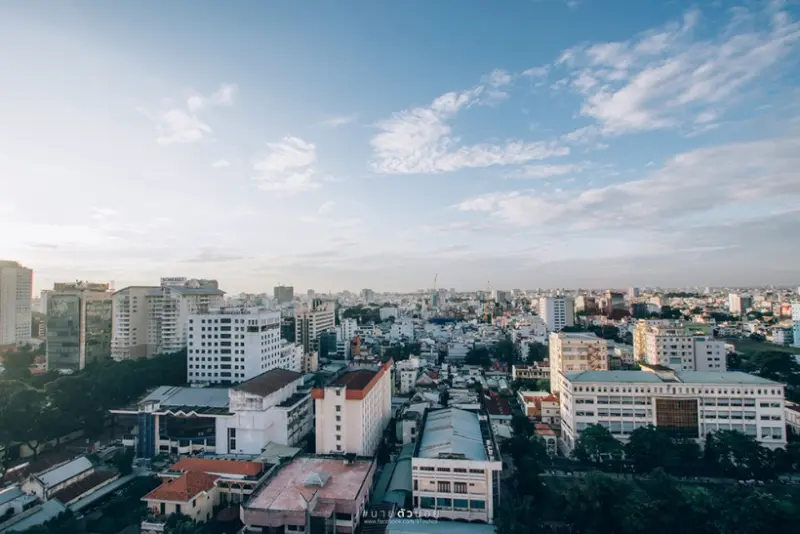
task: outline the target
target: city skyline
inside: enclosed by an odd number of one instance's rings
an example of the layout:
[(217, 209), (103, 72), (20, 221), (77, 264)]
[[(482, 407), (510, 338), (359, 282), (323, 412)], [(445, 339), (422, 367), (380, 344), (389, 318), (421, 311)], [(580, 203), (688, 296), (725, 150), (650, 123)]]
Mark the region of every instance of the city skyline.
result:
[(798, 251), (789, 245), (799, 232), (800, 127), (796, 51), (800, 35), (797, 8), (777, 2), (693, 4), (688, 2), (511, 2), (504, 11), (480, 2), (409, 2), (368, 5), (319, 3), (311, 13), (298, 3), (225, 6), (212, 2), (131, 3), (65, 2), (39, 9), (36, 2), (8, 1), (0, 5), (0, 46), (17, 51), (0, 57), (0, 82), (8, 94), (0, 103), (0, 173), (0, 229), (1, 255), (33, 269), (35, 294), (57, 282), (79, 279), (150, 285), (167, 275), (217, 279), (226, 293), (267, 292), (280, 283), (326, 292), (343, 290), (412, 291), (433, 285), (463, 289), (550, 287), (706, 286), (797, 285)]

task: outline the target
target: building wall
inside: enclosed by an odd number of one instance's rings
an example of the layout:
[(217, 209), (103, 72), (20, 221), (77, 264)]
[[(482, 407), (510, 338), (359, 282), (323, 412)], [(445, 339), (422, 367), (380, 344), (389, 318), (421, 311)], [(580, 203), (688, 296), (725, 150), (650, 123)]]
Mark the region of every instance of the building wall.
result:
[(26, 343), (31, 339), (31, 304), (33, 271), (15, 262), (0, 261), (0, 346), (7, 345), (18, 345)]
[(792, 313), (793, 335), (793, 346), (800, 347), (800, 302), (792, 303)]
[[(494, 502), (494, 494), (498, 489), (494, 487), (492, 472), (502, 470), (502, 462), (478, 461), (413, 457), (412, 464), (413, 507), (425, 509), (438, 508), (438, 517), (471, 521), (493, 522), (495, 517)], [(454, 508), (457, 503), (461, 509)]]
[(696, 399), (699, 403), (697, 424), (699, 440), (708, 433), (720, 429), (735, 429), (753, 436), (764, 445), (772, 448), (785, 446), (784, 385), (737, 385), (666, 383), (572, 383), (562, 374), (561, 416), (562, 441), (567, 451), (571, 451), (581, 431), (590, 424), (602, 424), (608, 427), (617, 439), (625, 441), (633, 430), (641, 426), (656, 425), (657, 421), (656, 399)]
[[(154, 514), (162, 514), (167, 516), (179, 512), (198, 522), (204, 522), (210, 519), (213, 515), (214, 506), (219, 503), (219, 491), (215, 488), (208, 493), (203, 492), (188, 502), (163, 501), (159, 500), (146, 500), (147, 506)], [(160, 511), (162, 503), (164, 506), (164, 512)]]
[(551, 392), (555, 394), (559, 391), (560, 381), (559, 375), (563, 372), (573, 372), (585, 370), (608, 370), (608, 352), (607, 341), (590, 334), (554, 333), (549, 336), (549, 355)]
[(295, 321), (296, 334), (295, 338), (296, 342), (301, 343), (306, 353), (316, 351), (320, 348), (318, 344), (320, 334), (324, 332), (335, 330), (335, 314), (333, 302), (316, 302), (312, 304), (311, 308), (299, 309), (296, 314)]
[(566, 326), (574, 326), (574, 300), (570, 297), (558, 296), (556, 297), (544, 297), (539, 300), (539, 316), (543, 319), (547, 326), (548, 330), (557, 332), (561, 330)]

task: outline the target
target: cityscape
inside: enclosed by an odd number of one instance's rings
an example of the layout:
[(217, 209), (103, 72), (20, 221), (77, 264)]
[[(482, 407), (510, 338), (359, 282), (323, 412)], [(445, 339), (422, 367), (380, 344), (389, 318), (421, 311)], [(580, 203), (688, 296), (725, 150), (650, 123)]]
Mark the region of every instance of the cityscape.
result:
[(435, 0), (221, 2), (217, 0), (5, 0), (0, 3), (0, 426), (0, 534), (793, 534), (800, 531), (800, 132), (800, 3), (783, 0), (637, 0)]

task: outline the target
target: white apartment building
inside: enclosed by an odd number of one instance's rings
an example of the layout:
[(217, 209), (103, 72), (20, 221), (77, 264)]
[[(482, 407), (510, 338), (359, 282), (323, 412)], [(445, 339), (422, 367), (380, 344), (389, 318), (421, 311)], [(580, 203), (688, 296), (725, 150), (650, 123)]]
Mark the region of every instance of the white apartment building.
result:
[(391, 307), (381, 307), (379, 310), (379, 314), (381, 321), (386, 321), (389, 317), (393, 317), (397, 320), (401, 319), (400, 318), (400, 312), (399, 308), (393, 306)]
[(374, 456), (381, 442), (383, 433), (391, 418), (392, 360), (382, 365), (378, 370), (364, 369), (350, 370), (328, 385), (323, 388), (316, 388), (311, 392), (315, 401), (316, 454), (342, 453), (350, 453), (362, 456)]
[(645, 326), (642, 336), (634, 336), (634, 354), (639, 354), (642, 361), (650, 365), (661, 365), (677, 371), (725, 371), (727, 367), (725, 342), (709, 336), (696, 335), (689, 329), (682, 326), (669, 325), (667, 326)]
[(625, 441), (634, 429), (650, 425), (669, 429), (677, 436), (702, 441), (707, 434), (719, 430), (736, 430), (754, 437), (763, 445), (774, 448), (786, 446), (784, 403), (784, 384), (740, 372), (687, 372), (642, 370), (644, 371), (589, 371), (561, 374), (561, 394), (562, 446), (567, 454), (573, 449), (581, 431), (591, 424), (604, 425), (618, 439)]
[(397, 321), (391, 326), (389, 336), (390, 340), (398, 340), (405, 339), (413, 341), (414, 339), (414, 325), (412, 321), (408, 319), (402, 319)]
[(796, 302), (792, 304), (792, 317), (793, 339), (793, 346), (800, 347), (800, 302)]
[(558, 332), (565, 327), (574, 325), (574, 301), (572, 297), (562, 296), (556, 296), (552, 297), (543, 297), (538, 301), (539, 315), (544, 321), (550, 331)]
[(33, 271), (16, 262), (0, 260), (0, 346), (25, 344), (32, 338), (31, 309)]
[(753, 299), (751, 296), (735, 294), (730, 292), (728, 300), (729, 310), (732, 315), (742, 315), (753, 306)]
[(500, 500), (499, 476), (502, 469), (502, 462), (487, 415), (454, 408), (445, 408), (436, 410), (429, 410), (425, 415), (421, 433), (417, 442), (412, 460), (413, 508), (425, 511), (435, 511), (438, 518), (492, 523)]
[(395, 371), (399, 386), (399, 395), (406, 395), (412, 392), (415, 388), (415, 384), (419, 373), (420, 365), (420, 361), (419, 357), (413, 356), (406, 360), (395, 363)]
[(319, 337), (321, 333), (335, 330), (335, 307), (333, 301), (325, 301), (318, 299), (313, 299), (310, 305), (297, 309), (295, 315), (295, 324), (296, 334), (295, 341), (303, 346), (303, 350), (307, 353), (319, 350)]
[(220, 308), (203, 313), (191, 314), (188, 320), (188, 349), (187, 360), (188, 382), (194, 384), (234, 384), (249, 380), (269, 370), (279, 368), (300, 371), (295, 348), (281, 343), (280, 332), (281, 312), (255, 308)]
[(188, 319), (191, 314), (206, 312), (210, 309), (221, 308), (224, 304), (224, 292), (219, 290), (217, 281), (180, 278), (161, 278), (161, 286), (134, 286), (123, 288), (112, 295), (113, 319), (112, 346), (112, 357), (118, 360), (130, 358), (148, 357), (160, 353), (177, 352), (187, 347), (188, 339)]
[(560, 385), (560, 373), (589, 370), (604, 371), (608, 370), (608, 350), (607, 341), (590, 333), (575, 333), (553, 332), (549, 338), (549, 356), (551, 393), (558, 394)]

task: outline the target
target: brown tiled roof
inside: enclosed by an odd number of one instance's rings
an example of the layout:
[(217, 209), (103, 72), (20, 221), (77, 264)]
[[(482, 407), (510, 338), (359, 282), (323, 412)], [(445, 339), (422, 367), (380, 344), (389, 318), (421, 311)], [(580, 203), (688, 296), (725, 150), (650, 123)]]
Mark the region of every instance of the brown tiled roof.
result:
[(486, 408), (489, 414), (494, 415), (511, 415), (511, 408), (508, 400), (496, 394), (492, 394), (489, 398), (486, 399)]
[(262, 463), (249, 461), (242, 461), (222, 459), (202, 458), (187, 458), (180, 459), (177, 463), (172, 465), (170, 469), (178, 471), (188, 471), (249, 476), (256, 476), (260, 474), (264, 467)]
[(239, 391), (261, 396), (266, 396), (288, 385), (303, 376), (301, 373), (284, 369), (276, 368), (259, 375), (234, 387), (233, 389)]
[(350, 371), (346, 373), (332, 383), (333, 386), (344, 386), (349, 389), (360, 390), (365, 388), (375, 376), (378, 372), (373, 370), (362, 369), (358, 370)]
[(57, 499), (63, 504), (68, 504), (83, 494), (105, 482), (118, 476), (118, 473), (107, 471), (96, 471), (87, 477), (76, 482), (53, 494), (52, 497)]
[(218, 477), (202, 472), (187, 471), (177, 479), (166, 482), (143, 497), (142, 500), (155, 500), (160, 501), (187, 502), (202, 492), (211, 490)]

